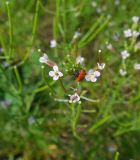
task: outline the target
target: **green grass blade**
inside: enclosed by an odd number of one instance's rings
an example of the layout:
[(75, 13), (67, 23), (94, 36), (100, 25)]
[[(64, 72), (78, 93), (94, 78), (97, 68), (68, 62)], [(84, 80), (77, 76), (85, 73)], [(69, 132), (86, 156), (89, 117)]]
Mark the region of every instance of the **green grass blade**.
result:
[(89, 43), (96, 37), (99, 32), (101, 32), (101, 29), (102, 31), (107, 24), (108, 24), (109, 20), (109, 18), (108, 18), (100, 25), (101, 26), (97, 28), (94, 33), (91, 33), (91, 36), (88, 37), (88, 39), (85, 39), (87, 40), (80, 43), (79, 44), (79, 48), (81, 48), (85, 46)]
[(109, 120), (110, 116), (107, 116), (105, 117), (96, 123), (94, 124), (93, 125), (89, 130), (89, 132), (93, 132), (93, 131), (101, 126)]
[(86, 41), (94, 31), (96, 28), (100, 23), (102, 21), (104, 17), (102, 14), (94, 24), (93, 24), (89, 30), (83, 37), (80, 41), (79, 44), (80, 45)]
[(116, 152), (114, 159), (115, 160), (119, 160), (119, 152)]

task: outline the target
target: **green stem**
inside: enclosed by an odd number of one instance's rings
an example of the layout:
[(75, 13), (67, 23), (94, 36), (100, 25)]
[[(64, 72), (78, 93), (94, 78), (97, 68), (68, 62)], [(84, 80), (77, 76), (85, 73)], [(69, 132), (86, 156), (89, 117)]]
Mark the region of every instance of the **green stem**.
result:
[(65, 0), (62, 0), (63, 12), (63, 23), (64, 37), (64, 41), (66, 42), (67, 28), (67, 22), (66, 9), (66, 4)]
[(67, 92), (65, 88), (61, 79), (59, 79), (60, 85), (62, 89), (64, 92), (64, 93), (68, 93)]
[(81, 110), (81, 106), (79, 103), (76, 107), (76, 105), (72, 103), (70, 107), (72, 112), (72, 117), (71, 122), (73, 135), (78, 138), (80, 138), (77, 136), (76, 129), (77, 123), (80, 117)]
[(8, 17), (9, 29), (9, 42), (10, 40), (9, 44), (10, 42), (9, 46), (10, 44), (9, 51), (9, 58), (13, 57), (12, 56), (13, 46), (13, 32), (12, 19), (11, 12), (9, 4), (9, 2), (6, 3)]
[(27, 49), (26, 53), (22, 62), (20, 63), (23, 64), (24, 64), (28, 58), (30, 54), (33, 44), (34, 45), (36, 33), (38, 21), (39, 12), (40, 0), (37, 0), (36, 5), (34, 18), (33, 23), (32, 36), (31, 43)]
[(115, 160), (119, 160), (119, 152), (116, 152), (114, 159)]
[(40, 0), (37, 0), (36, 5), (35, 12), (33, 25), (32, 36), (32, 44), (33, 46), (34, 42), (36, 34), (37, 26), (38, 22), (39, 10)]
[(21, 93), (23, 89), (23, 88), (20, 75), (19, 74), (17, 67), (15, 65), (14, 70), (16, 77), (19, 87), (19, 93)]

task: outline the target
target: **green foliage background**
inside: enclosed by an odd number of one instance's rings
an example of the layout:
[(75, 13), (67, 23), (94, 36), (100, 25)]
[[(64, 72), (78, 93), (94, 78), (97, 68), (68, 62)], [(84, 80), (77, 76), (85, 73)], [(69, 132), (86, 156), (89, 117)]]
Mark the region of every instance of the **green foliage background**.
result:
[[(123, 77), (118, 73), (121, 66), (121, 61), (120, 52), (128, 45), (123, 35), (123, 31), (132, 26), (132, 16), (140, 16), (140, 12), (139, 8), (140, 4), (140, 0), (120, 0), (120, 4), (116, 5), (117, 0), (96, 0), (97, 5), (95, 8), (91, 5), (94, 0), (14, 0), (10, 0), (7, 6), (5, 0), (0, 0), (0, 47), (4, 49), (0, 54), (0, 160), (11, 160), (20, 158), (24, 160), (61, 160), (65, 159), (70, 160), (133, 160), (140, 160), (140, 80), (139, 76), (140, 72), (133, 69), (133, 64), (140, 61), (140, 51), (131, 49), (131, 55), (126, 62), (127, 76)], [(86, 66), (89, 68), (95, 66), (98, 61), (98, 50), (102, 49), (102, 60), (106, 63), (106, 67), (100, 79), (97, 83), (80, 82), (80, 85), (86, 93), (87, 97), (93, 99), (100, 99), (99, 103), (92, 103), (88, 101), (82, 101), (81, 105), (70, 106), (66, 103), (55, 101), (50, 89), (55, 89), (55, 96), (61, 98), (69, 98), (63, 92), (58, 82), (53, 82), (48, 76), (48, 68), (42, 68), (39, 62), (39, 58), (42, 54), (38, 52), (38, 48), (45, 52), (61, 66), (64, 62), (64, 58), (73, 50), (71, 43), (72, 38), (74, 34), (79, 28), (82, 34), (82, 38), (78, 42), (79, 51), (86, 59)], [(58, 41), (59, 47), (55, 49), (50, 48), (49, 43), (52, 38)], [(74, 79), (70, 79), (64, 82), (65, 89), (68, 89), (72, 82), (73, 88)], [(112, 44), (115, 51), (113, 52), (107, 49), (107, 42)], [(61, 67), (63, 71), (66, 69)], [(44, 78), (44, 72), (46, 77)]]

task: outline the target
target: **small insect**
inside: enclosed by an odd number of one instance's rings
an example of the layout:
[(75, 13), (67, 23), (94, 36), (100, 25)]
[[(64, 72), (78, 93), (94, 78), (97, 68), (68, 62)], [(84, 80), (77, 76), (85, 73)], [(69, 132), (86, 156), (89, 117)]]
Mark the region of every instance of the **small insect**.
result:
[(85, 77), (86, 74), (85, 70), (81, 69), (81, 70), (76, 72), (75, 76), (75, 80), (78, 82), (82, 81)]

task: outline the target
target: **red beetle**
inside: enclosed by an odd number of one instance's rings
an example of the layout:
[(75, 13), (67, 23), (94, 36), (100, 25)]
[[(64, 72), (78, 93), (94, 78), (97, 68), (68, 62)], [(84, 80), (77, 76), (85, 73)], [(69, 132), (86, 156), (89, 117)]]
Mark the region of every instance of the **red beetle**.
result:
[(78, 82), (82, 81), (85, 77), (86, 73), (85, 70), (81, 69), (80, 71), (76, 72), (75, 76), (75, 80)]

